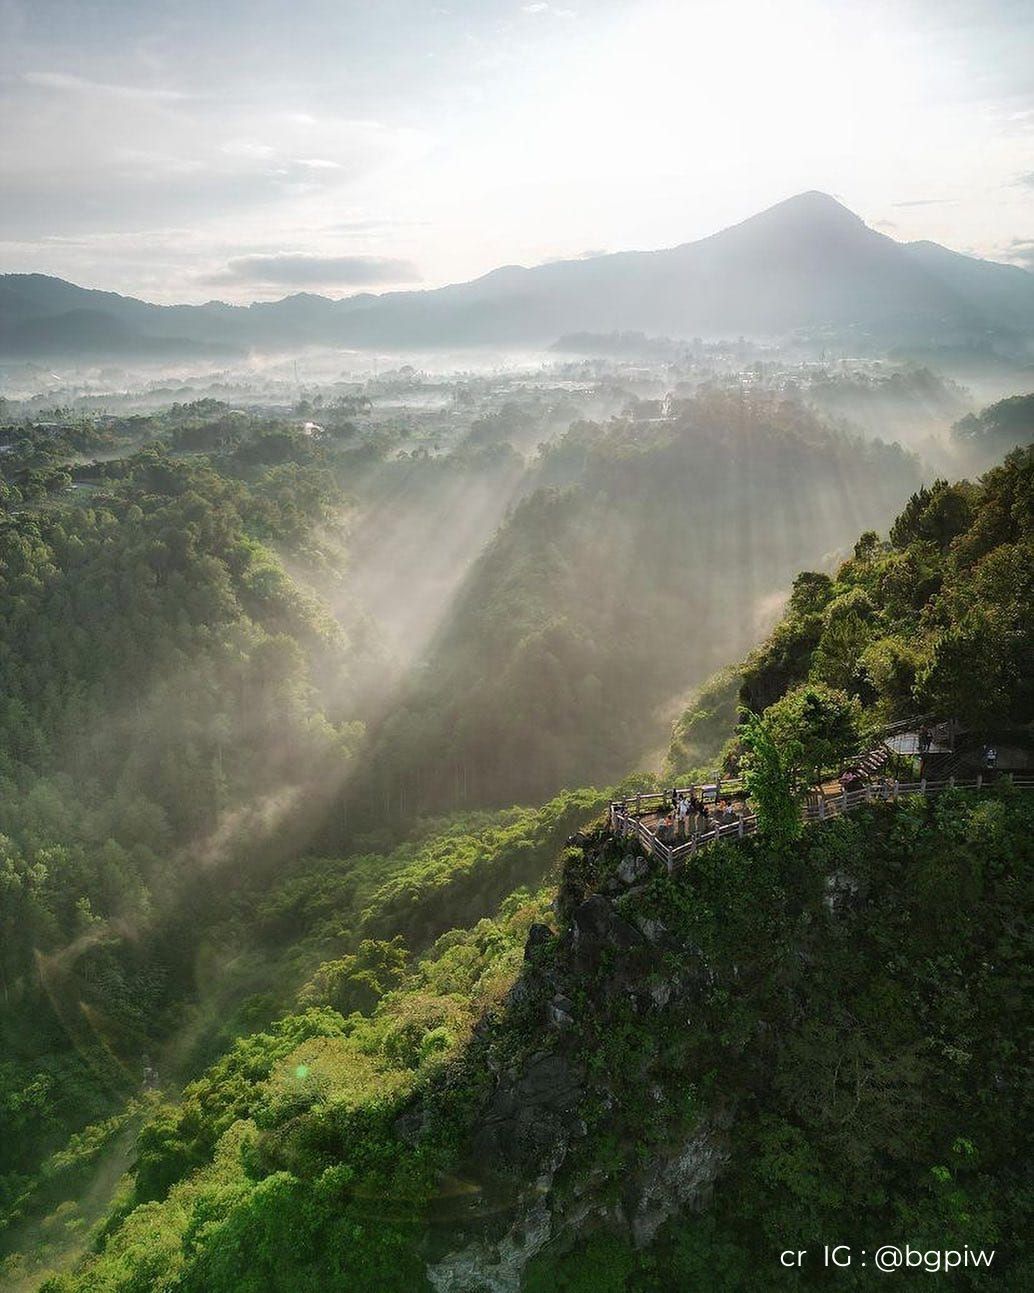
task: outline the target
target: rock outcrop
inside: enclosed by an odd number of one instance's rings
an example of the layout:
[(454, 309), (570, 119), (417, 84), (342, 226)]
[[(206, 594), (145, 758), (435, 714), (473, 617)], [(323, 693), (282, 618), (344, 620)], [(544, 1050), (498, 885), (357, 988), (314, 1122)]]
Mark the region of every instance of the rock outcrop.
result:
[(673, 1122), (671, 1139), (652, 1144), (647, 1157), (628, 1144), (620, 1174), (594, 1160), (588, 1110), (594, 1110), (597, 1123), (622, 1125), (623, 1102), (660, 1103), (665, 1097), (646, 1060), (633, 1088), (594, 1062), (586, 1039), (607, 1028), (610, 1017), (641, 1020), (644, 1031), (668, 1021), (683, 1024), (710, 973), (698, 948), (679, 944), (660, 920), (646, 914), (620, 910), (622, 896), (638, 890), (650, 878), (651, 862), (634, 854), (619, 857), (600, 874), (600, 842), (585, 840), (585, 874), (595, 876), (598, 891), (588, 892), (583, 881), (566, 878), (558, 908), (568, 913), (560, 935), (539, 924), (529, 931), (522, 974), (506, 998), (509, 1010), (520, 1015), (528, 1045), (495, 1069), (493, 1090), (479, 1113), (470, 1141), (468, 1175), (480, 1187), (468, 1212), (450, 1231), (448, 1248), (428, 1261), (427, 1277), (438, 1293), (519, 1293), (528, 1263), (545, 1250), (563, 1251), (600, 1228), (623, 1235), (638, 1247), (649, 1246), (663, 1224), (679, 1213), (705, 1207), (727, 1156), (728, 1113), (707, 1112), (688, 1125)]

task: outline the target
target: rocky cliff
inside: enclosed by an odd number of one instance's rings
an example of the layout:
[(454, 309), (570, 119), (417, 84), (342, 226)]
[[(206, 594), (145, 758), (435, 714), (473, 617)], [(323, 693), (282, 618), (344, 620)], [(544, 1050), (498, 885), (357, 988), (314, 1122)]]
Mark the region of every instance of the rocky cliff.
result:
[[(616, 1233), (639, 1249), (650, 1244), (661, 1226), (675, 1214), (704, 1206), (724, 1162), (731, 1107), (719, 1100), (699, 1103), (687, 1071), (678, 1072), (678, 1038), (691, 1024), (703, 992), (718, 979), (700, 948), (683, 942), (652, 911), (646, 896), (659, 881), (654, 863), (599, 833), (570, 840), (563, 883), (555, 905), (559, 932), (539, 923), (530, 929), (522, 973), (508, 995), (506, 1025), (487, 1023), (480, 1043), (491, 1080), (488, 1095), (476, 1117), (463, 1174), (467, 1204), (442, 1232), (428, 1239), (428, 1279), (440, 1293), (517, 1293), (529, 1261), (545, 1250), (560, 1253), (596, 1230)], [(399, 1129), (419, 1128), (420, 1113), (409, 1113)]]

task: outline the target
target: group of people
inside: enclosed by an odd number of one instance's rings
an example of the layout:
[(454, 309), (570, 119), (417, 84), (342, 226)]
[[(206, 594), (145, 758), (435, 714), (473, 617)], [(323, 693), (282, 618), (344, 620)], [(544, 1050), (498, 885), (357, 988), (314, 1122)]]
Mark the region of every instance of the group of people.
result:
[(673, 789), (671, 793), (671, 803), (658, 825), (656, 835), (664, 844), (680, 839), (688, 839), (694, 834), (704, 834), (718, 826), (739, 822), (740, 817), (729, 798), (724, 798), (710, 806), (701, 798), (691, 791), (680, 791)]
[(843, 790), (849, 793), (863, 788), (866, 782), (866, 777), (860, 768), (856, 767), (852, 767), (844, 770), (841, 774), (838, 780)]

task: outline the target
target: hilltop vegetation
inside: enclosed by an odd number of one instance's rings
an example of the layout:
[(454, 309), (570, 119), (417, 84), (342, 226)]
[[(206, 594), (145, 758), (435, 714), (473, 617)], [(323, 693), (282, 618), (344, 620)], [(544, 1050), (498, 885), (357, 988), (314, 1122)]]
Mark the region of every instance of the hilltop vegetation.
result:
[(952, 428), (953, 437), (960, 444), (980, 458), (982, 464), (995, 460), (1015, 446), (1023, 446), (1034, 442), (1034, 393), (1003, 399), (974, 414), (970, 414), (955, 422)]
[(737, 702), (760, 712), (800, 683), (821, 682), (857, 698), (877, 723), (921, 713), (957, 716), (978, 734), (1024, 727), (1034, 719), (1034, 697), (1030, 669), (1034, 646), (1034, 448), (1016, 449), (977, 483), (937, 481), (913, 494), (884, 541), (874, 532), (865, 532), (833, 575), (805, 571), (796, 578), (786, 614), (769, 637), (737, 670), (713, 681), (675, 726), (670, 760), (674, 767), (692, 767), (715, 755), (732, 732)]

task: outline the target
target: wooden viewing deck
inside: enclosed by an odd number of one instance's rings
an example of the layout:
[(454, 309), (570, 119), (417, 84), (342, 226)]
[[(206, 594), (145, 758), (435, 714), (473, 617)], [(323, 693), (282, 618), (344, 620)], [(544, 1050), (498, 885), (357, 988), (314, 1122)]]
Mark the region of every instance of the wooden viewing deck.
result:
[[(724, 838), (744, 837), (757, 831), (757, 815), (748, 811), (738, 812), (734, 820), (668, 843), (660, 839), (651, 827), (671, 805), (671, 790), (639, 795), (610, 803), (609, 818), (612, 832), (622, 838), (636, 838), (646, 854), (664, 862), (670, 874), (678, 863), (702, 847)], [(842, 790), (832, 795), (813, 793), (802, 810), (805, 823), (822, 821), (842, 814), (861, 804), (893, 801), (913, 795), (930, 796), (951, 788), (982, 790), (1004, 782), (1024, 790), (1034, 790), (1034, 774), (1001, 773), (992, 778), (979, 774), (970, 778), (922, 779), (915, 781), (886, 780), (850, 791)], [(744, 794), (742, 780), (730, 779), (703, 786), (677, 788), (676, 794), (710, 799)]]

